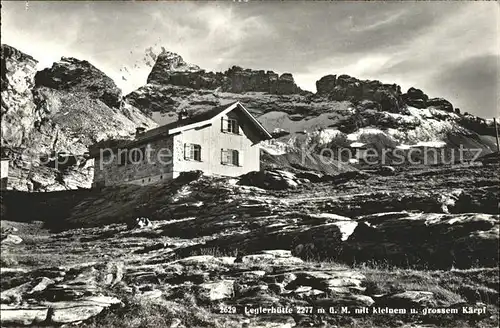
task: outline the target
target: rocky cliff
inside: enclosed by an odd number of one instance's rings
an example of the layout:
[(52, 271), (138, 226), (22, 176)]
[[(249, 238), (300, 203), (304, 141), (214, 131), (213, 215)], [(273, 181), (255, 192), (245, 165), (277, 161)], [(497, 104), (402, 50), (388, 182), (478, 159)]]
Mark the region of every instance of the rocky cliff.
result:
[[(149, 128), (156, 126), (156, 123), (132, 106), (122, 102), (121, 92), (112, 80), (88, 62), (72, 58), (63, 58), (51, 67), (38, 72), (36, 68), (37, 60), (8, 45), (2, 45), (2, 82), (1, 136), (2, 150), (11, 160), (9, 178), (11, 187), (21, 190), (31, 190), (35, 191), (69, 189), (81, 187), (89, 187), (93, 176), (92, 162), (87, 160), (85, 154), (89, 145), (104, 139), (115, 138), (130, 138), (138, 126)], [(65, 164), (55, 167), (58, 159)]]
[(346, 75), (327, 75), (316, 81), (317, 93), (306, 92), (296, 86), (290, 73), (279, 75), (275, 73), (233, 67), (222, 73), (207, 72), (195, 65), (187, 63), (178, 55), (164, 50), (157, 58), (146, 85), (125, 96), (126, 100), (161, 123), (166, 123), (176, 119), (175, 112), (181, 109), (196, 112), (237, 100), (243, 103), (277, 138), (263, 147), (282, 154), (305, 147), (328, 148), (346, 147), (355, 142), (375, 144), (379, 148), (389, 147), (403, 149), (421, 147), (458, 149), (461, 145), (465, 148), (473, 148), (487, 153), (495, 149), (493, 123), (466, 113), (462, 113), (444, 98), (431, 98), (421, 90), (412, 87), (404, 93), (397, 84), (389, 84), (374, 80), (362, 80)]

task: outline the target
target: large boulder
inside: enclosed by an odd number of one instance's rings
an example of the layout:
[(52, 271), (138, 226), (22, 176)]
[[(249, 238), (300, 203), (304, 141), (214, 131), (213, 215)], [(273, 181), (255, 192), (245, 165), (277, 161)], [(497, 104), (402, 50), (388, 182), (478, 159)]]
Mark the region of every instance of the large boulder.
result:
[(253, 171), (243, 175), (240, 178), (239, 184), (242, 185), (253, 186), (265, 189), (277, 190), (290, 189), (294, 189), (298, 187), (304, 180), (298, 178), (292, 173), (287, 171), (277, 170), (265, 170), (263, 171)]
[(337, 295), (332, 298), (328, 298), (320, 299), (316, 302), (319, 306), (323, 306), (325, 308), (346, 306), (351, 307), (368, 307), (374, 304), (374, 300), (370, 297), (365, 295), (349, 294), (345, 295)]
[(447, 100), (443, 98), (431, 98), (426, 103), (428, 107), (433, 107), (437, 109), (442, 110), (449, 112), (453, 112), (453, 105)]
[(372, 261), (388, 263), (405, 266), (409, 265), (439, 268), (468, 268), (476, 266), (483, 266), (487, 267), (496, 266), (498, 262), (498, 254), (497, 249), (499, 237), (498, 233), (499, 225), (499, 215), (478, 214), (472, 213), (454, 214), (416, 213), (393, 212), (369, 215), (359, 218), (357, 227), (347, 240), (341, 246), (340, 259), (349, 263)]
[(408, 89), (407, 93), (402, 95), (403, 101), (410, 106), (417, 108), (423, 108), (427, 107), (427, 102), (429, 98), (422, 90), (411, 87), (411, 88)]
[(376, 306), (384, 306), (396, 308), (412, 308), (431, 307), (435, 307), (439, 305), (445, 305), (443, 304), (439, 304), (433, 292), (425, 291), (411, 290), (393, 294), (385, 295), (376, 300)]
[(14, 287), (4, 290), (0, 294), (0, 300), (2, 304), (18, 304), (22, 302), (23, 298), (29, 297), (34, 294), (39, 293), (45, 290), (50, 285), (54, 284), (54, 280), (50, 279), (46, 277), (39, 277), (35, 279)]
[(198, 298), (203, 301), (210, 302), (216, 301), (233, 297), (234, 293), (234, 280), (229, 280), (221, 280), (216, 282), (204, 283), (199, 285)]
[(374, 94), (373, 96), (375, 101), (377, 101), (380, 105), (382, 110), (385, 111), (389, 112), (398, 113), (401, 111), (401, 105), (399, 100), (397, 96), (392, 92), (390, 90), (379, 88)]
[(342, 247), (343, 234), (339, 225), (332, 223), (327, 223), (323, 225), (319, 225), (304, 229), (297, 232), (293, 233), (293, 238), (292, 245), (293, 249), (292, 253), (296, 256), (308, 260), (318, 260), (331, 258), (335, 258), (340, 251)]
[(316, 85), (317, 93), (321, 95), (327, 95), (332, 92), (336, 84), (336, 75), (329, 75), (322, 77), (320, 80), (316, 81)]
[(247, 255), (242, 257), (241, 260), (242, 263), (254, 266), (260, 266), (264, 267), (271, 266), (287, 266), (299, 264), (304, 263), (301, 259), (291, 255), (291, 251), (285, 250), (265, 250), (255, 254)]
[(5, 234), (7, 235), (2, 235), (1, 240), (1, 244), (4, 245), (4, 244), (6, 245), (10, 244), (11, 245), (18, 244), (22, 243), (23, 239), (20, 237), (16, 235), (12, 234)]
[(291, 94), (298, 93), (301, 91), (300, 90), (297, 86), (294, 81), (294, 79), (291, 73), (285, 73), (280, 76), (278, 80), (277, 93), (280, 94)]
[(120, 300), (114, 297), (104, 296), (92, 296), (74, 301), (52, 302), (43, 303), (48, 307), (47, 319), (48, 323), (51, 323), (59, 325), (75, 322), (81, 322), (99, 314), (106, 308), (121, 304)]
[(26, 326), (39, 324), (45, 321), (47, 317), (48, 311), (48, 307), (43, 305), (35, 305), (25, 306), (1, 304), (0, 307), (0, 316), (2, 325), (18, 326)]

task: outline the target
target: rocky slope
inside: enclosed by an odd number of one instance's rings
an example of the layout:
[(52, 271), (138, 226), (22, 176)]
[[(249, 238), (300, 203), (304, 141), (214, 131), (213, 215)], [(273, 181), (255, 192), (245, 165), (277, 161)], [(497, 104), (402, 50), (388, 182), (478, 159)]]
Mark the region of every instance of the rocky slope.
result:
[[(73, 189), (80, 187), (89, 187), (93, 176), (92, 162), (87, 160), (85, 154), (88, 150), (88, 146), (100, 140), (112, 138), (131, 138), (139, 125), (148, 128), (156, 127), (156, 123), (132, 106), (123, 102), (121, 92), (110, 78), (86, 61), (64, 57), (50, 68), (37, 72), (35, 59), (7, 45), (2, 45), (2, 81), (1, 134), (2, 152), (11, 159), (10, 174), (10, 186), (15, 189), (35, 191)], [(57, 168), (53, 167), (58, 158), (61, 163)]]
[[(461, 166), (453, 168), (402, 168), (389, 174), (383, 171), (349, 172), (333, 175), (319, 175), (312, 172), (293, 173), (280, 170), (266, 171), (259, 175), (234, 178), (207, 177), (195, 172), (184, 174), (176, 180), (143, 187), (106, 188), (101, 191), (81, 190), (47, 193), (25, 193), (10, 191), (3, 193), (1, 325), (59, 324), (80, 322), (83, 327), (163, 326), (172, 327), (295, 327), (335, 325), (339, 327), (495, 327), (498, 321), (498, 247), (499, 233), (498, 199), (500, 192), (496, 166)], [(243, 314), (244, 307), (272, 306), (292, 308), (294, 313), (271, 315)], [(418, 309), (413, 315), (374, 314), (373, 309), (386, 308)], [(460, 309), (457, 315), (424, 315), (423, 308)], [(342, 305), (350, 309), (366, 307), (369, 313), (344, 315), (329, 312), (330, 307), (340, 311)], [(139, 216), (149, 218), (151, 223), (142, 228), (132, 225)], [(300, 313), (301, 307), (324, 308), (327, 313)], [(472, 315), (462, 312), (464, 305), (486, 311)]]
[[(498, 177), (492, 175), (499, 167), (466, 167), (432, 170), (406, 169), (388, 174), (384, 171), (362, 172), (348, 172), (335, 175), (321, 175), (311, 172), (294, 173), (278, 170), (243, 176), (238, 179), (201, 177), (196, 173), (189, 173), (170, 183), (161, 183), (145, 187), (107, 188), (102, 191), (86, 190), (66, 192), (33, 194), (10, 191), (3, 194), (3, 218), (11, 220), (44, 221), (47, 227), (57, 230), (84, 227), (94, 227), (114, 223), (125, 223), (138, 217), (171, 221), (160, 234), (173, 237), (198, 238), (211, 237), (197, 246), (175, 251), (179, 255), (214, 247), (224, 251), (252, 252), (271, 247), (291, 249), (300, 257), (329, 258), (348, 263), (352, 261), (384, 261), (391, 264), (432, 267), (456, 267), (465, 268), (477, 265), (493, 266), (499, 260), (494, 244), (498, 242)], [(14, 205), (20, 202), (28, 206), (20, 208)], [(414, 239), (427, 241), (418, 243)]]

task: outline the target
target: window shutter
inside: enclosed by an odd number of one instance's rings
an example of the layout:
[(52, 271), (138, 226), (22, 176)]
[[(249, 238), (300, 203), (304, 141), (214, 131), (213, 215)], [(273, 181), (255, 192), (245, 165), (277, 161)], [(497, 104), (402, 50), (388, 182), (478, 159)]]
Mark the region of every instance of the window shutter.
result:
[(221, 163), (224, 164), (225, 164), (226, 158), (226, 153), (224, 149), (221, 149)]
[(185, 160), (189, 159), (190, 152), (190, 148), (188, 143), (187, 145), (185, 142), (184, 147), (184, 158)]
[(143, 146), (142, 148), (141, 146), (140, 152), (141, 150), (140, 154), (140, 158), (139, 158), (142, 162), (146, 162), (147, 160), (146, 156), (146, 152), (147, 146)]
[(238, 160), (238, 166), (243, 166), (243, 151), (239, 151)]
[(239, 164), (239, 152), (236, 150), (232, 150), (232, 159), (231, 157), (232, 163), (230, 163), (236, 166), (240, 165)]
[(227, 123), (224, 121), (227, 121), (223, 118), (225, 117), (221, 117), (221, 132), (226, 132), (227, 130)]

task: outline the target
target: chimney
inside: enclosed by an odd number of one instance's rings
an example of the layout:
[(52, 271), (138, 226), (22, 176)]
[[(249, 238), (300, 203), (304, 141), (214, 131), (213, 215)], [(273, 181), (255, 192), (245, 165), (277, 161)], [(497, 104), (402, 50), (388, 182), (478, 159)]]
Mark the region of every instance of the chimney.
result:
[(188, 113), (186, 109), (182, 109), (178, 114), (178, 121), (180, 121), (187, 118), (188, 117)]
[(137, 138), (141, 136), (145, 131), (145, 128), (143, 127), (138, 127), (137, 126), (136, 131), (135, 137)]

